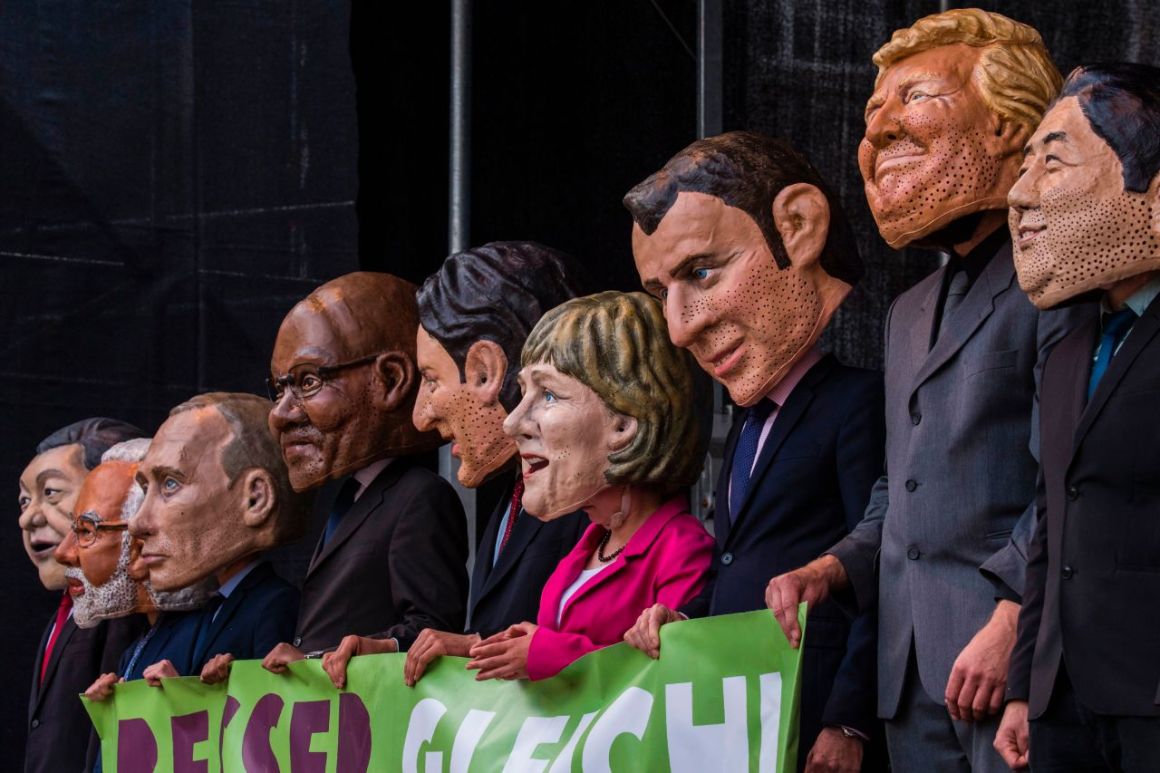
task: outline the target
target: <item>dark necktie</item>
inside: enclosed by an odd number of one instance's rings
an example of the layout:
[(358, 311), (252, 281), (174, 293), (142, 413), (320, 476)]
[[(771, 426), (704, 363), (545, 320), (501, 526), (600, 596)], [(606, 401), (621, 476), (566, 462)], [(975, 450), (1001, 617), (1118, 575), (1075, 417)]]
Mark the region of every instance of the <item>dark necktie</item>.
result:
[(729, 502), (728, 512), (730, 523), (735, 521), (746, 496), (763, 426), (770, 415), (778, 406), (773, 400), (763, 399), (747, 410), (745, 420), (735, 448), (730, 477)]
[(519, 514), (522, 502), (522, 494), (524, 490), (524, 484), (522, 476), (516, 478), (510, 505), (510, 511), (502, 538), (500, 544), (499, 552), (501, 555), (511, 537), (518, 513)]
[(954, 312), (959, 306), (969, 290), (969, 277), (965, 270), (959, 269), (952, 276), (948, 288), (942, 311), (937, 338), (942, 336), (948, 322), (952, 317)]
[(69, 613), (73, 605), (72, 598), (69, 593), (65, 592), (58, 607), (55, 624), (45, 648), (40, 674), (40, 681), (43, 682), (56, 643), (68, 618)]
[[(208, 646), (209, 640), (209, 633), (212, 627), (217, 612), (224, 602), (224, 597), (219, 593), (213, 593), (201, 610), (197, 633), (194, 646), (194, 652), (195, 658), (205, 659), (204, 647)], [(201, 663), (194, 663), (194, 668), (200, 670)]]
[(1089, 382), (1087, 395), (1089, 400), (1094, 393), (1100, 381), (1106, 372), (1119, 344), (1127, 333), (1137, 317), (1136, 313), (1129, 308), (1125, 308), (1105, 316), (1103, 328)]
[(352, 506), (360, 484), (352, 475), (344, 483), (332, 506), (326, 525), (323, 537), (323, 545), (327, 544), (339, 526), (343, 518)]

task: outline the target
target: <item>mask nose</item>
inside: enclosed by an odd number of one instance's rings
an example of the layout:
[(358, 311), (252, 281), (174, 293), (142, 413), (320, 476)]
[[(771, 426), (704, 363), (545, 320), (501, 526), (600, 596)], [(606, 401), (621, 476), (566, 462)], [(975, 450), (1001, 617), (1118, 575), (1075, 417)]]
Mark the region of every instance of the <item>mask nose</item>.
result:
[(712, 316), (706, 304), (691, 302), (681, 292), (670, 292), (665, 302), (665, 315), (670, 338), (674, 345), (681, 348), (688, 348), (694, 343), (699, 335), (712, 321)]

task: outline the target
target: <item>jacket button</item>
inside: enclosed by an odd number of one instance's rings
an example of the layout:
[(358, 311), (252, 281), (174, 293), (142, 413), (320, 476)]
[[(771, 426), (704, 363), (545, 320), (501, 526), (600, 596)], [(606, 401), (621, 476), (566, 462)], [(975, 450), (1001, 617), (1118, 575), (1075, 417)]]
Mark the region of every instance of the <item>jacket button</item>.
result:
[(918, 548), (914, 546), (910, 546), (907, 551), (907, 557), (911, 560), (918, 560), (921, 554)]
[(1078, 499), (1080, 494), (1078, 488), (1074, 486), (1069, 486), (1066, 492), (1066, 496), (1070, 501), (1074, 501)]
[(1074, 571), (1072, 567), (1066, 565), (1062, 567), (1061, 574), (1062, 578), (1066, 580), (1070, 579), (1074, 576)]
[(727, 552), (721, 555), (720, 561), (722, 565), (728, 566), (733, 562), (734, 558), (731, 552)]
[(917, 482), (912, 479), (910, 479), (905, 482), (905, 489), (909, 492), (914, 492), (918, 486)]
[(40, 723), (38, 718), (33, 718), (30, 724), (33, 729), (34, 729), (38, 728)]
[(919, 413), (912, 413), (910, 418), (913, 425), (919, 425), (922, 419), (922, 415)]
[(302, 636), (297, 634), (294, 638), (292, 643), (294, 647), (301, 647)]

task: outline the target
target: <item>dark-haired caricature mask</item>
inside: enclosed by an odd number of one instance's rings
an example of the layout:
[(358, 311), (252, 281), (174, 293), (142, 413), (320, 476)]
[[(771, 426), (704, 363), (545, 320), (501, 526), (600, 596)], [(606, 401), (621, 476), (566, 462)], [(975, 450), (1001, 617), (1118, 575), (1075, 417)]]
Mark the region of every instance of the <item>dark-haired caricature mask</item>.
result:
[(38, 570), (40, 579), (46, 589), (56, 590), (65, 589), (64, 566), (54, 558), (54, 552), (71, 531), (71, 516), (77, 495), (88, 472), (84, 465), (82, 447), (77, 443), (51, 449), (34, 457), (20, 475), (19, 484), (20, 525), (26, 552)]
[[(413, 350), (417, 318), (413, 286), (391, 275), (362, 272), (342, 276), (320, 287), (291, 310), (280, 327), (271, 361), (271, 377), (281, 380), (305, 366), (323, 368), (323, 377), (284, 387), (270, 414), (269, 426), (279, 440), (295, 491), (304, 491), (356, 471), (381, 458), (427, 451), (438, 445), (438, 437), (418, 433), (410, 421), (412, 404), (418, 383)], [(322, 386), (313, 394), (296, 395), (294, 389), (307, 389), (317, 379)]]
[(973, 75), (982, 50), (963, 44), (953, 44), (929, 49), (904, 58), (887, 67), (865, 109), (866, 130), (857, 154), (868, 203), (884, 240), (897, 249), (938, 231), (962, 217), (985, 210), (1004, 210), (1007, 192), (1017, 176), (1019, 153), (1028, 133), (1024, 126), (1003, 120), (984, 104)]
[(1050, 109), (1029, 142), (1022, 175), (1010, 192), (1009, 223), (1014, 243), (1014, 261), (1021, 287), (1039, 309), (1047, 309), (1085, 293), (1103, 288), (1134, 275), (1160, 269), (1160, 210), (1157, 206), (1160, 175), (1153, 179), (1147, 192), (1125, 191), (1122, 162), (1110, 146), (1094, 132), (1076, 97), (1066, 97)]
[(412, 415), (414, 425), (421, 431), (435, 430), (446, 440), (452, 441), (451, 453), (461, 461), (456, 477), (467, 488), (476, 488), (512, 458), (516, 450), (515, 443), (503, 433), (503, 423), (507, 413), (499, 398), (508, 363), (501, 347), (491, 341), (481, 340), (472, 345), (466, 355), (463, 374), (443, 345), (419, 326), (416, 342), (416, 358), (421, 380)]
[(141, 501), (139, 495), (131, 497), (137, 465), (123, 461), (110, 461), (97, 466), (87, 475), (76, 500), (74, 521), (82, 538), (71, 534), (56, 550), (57, 560), (64, 565), (69, 594), (74, 598), (74, 616), (78, 626), (88, 628), (105, 619), (152, 611), (153, 603), (146, 588), (132, 576), (130, 565), (134, 557), (131, 539), (127, 532), (126, 505), (132, 508)]
[(750, 407), (769, 392), (818, 338), (851, 287), (826, 273), (818, 261), (828, 234), (830, 215), (825, 195), (813, 185), (799, 183), (785, 187), (773, 200), (773, 219), (791, 263), (780, 269), (760, 228), (748, 213), (706, 193), (682, 191), (652, 234), (646, 234), (638, 224), (632, 228), (633, 258), (645, 290), (662, 301), (672, 343), (690, 351), (701, 367), (726, 387), (735, 403)]

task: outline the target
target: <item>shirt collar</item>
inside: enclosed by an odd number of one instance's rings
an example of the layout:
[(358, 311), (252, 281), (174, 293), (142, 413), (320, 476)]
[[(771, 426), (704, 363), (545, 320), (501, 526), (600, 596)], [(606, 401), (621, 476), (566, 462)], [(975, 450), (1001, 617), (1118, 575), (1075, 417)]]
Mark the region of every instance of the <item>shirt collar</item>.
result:
[(217, 593), (227, 599), (243, 580), (259, 563), (261, 559), (255, 558), (236, 573), (225, 583), (219, 587)]
[(352, 477), (358, 482), (359, 487), (354, 496), (354, 500), (357, 501), (369, 486), (392, 461), (392, 457), (387, 457), (376, 461), (354, 473)]
[(782, 380), (766, 395), (766, 399), (771, 399), (779, 406), (783, 406), (790, 395), (797, 385), (810, 369), (822, 359), (822, 353), (816, 345), (810, 348), (790, 369)]
[[(1152, 302), (1160, 293), (1160, 273), (1126, 299), (1124, 305), (1132, 310), (1138, 317), (1142, 316)], [(1104, 314), (1112, 313), (1112, 309), (1107, 305), (1106, 294), (1101, 302), (1101, 309)]]

